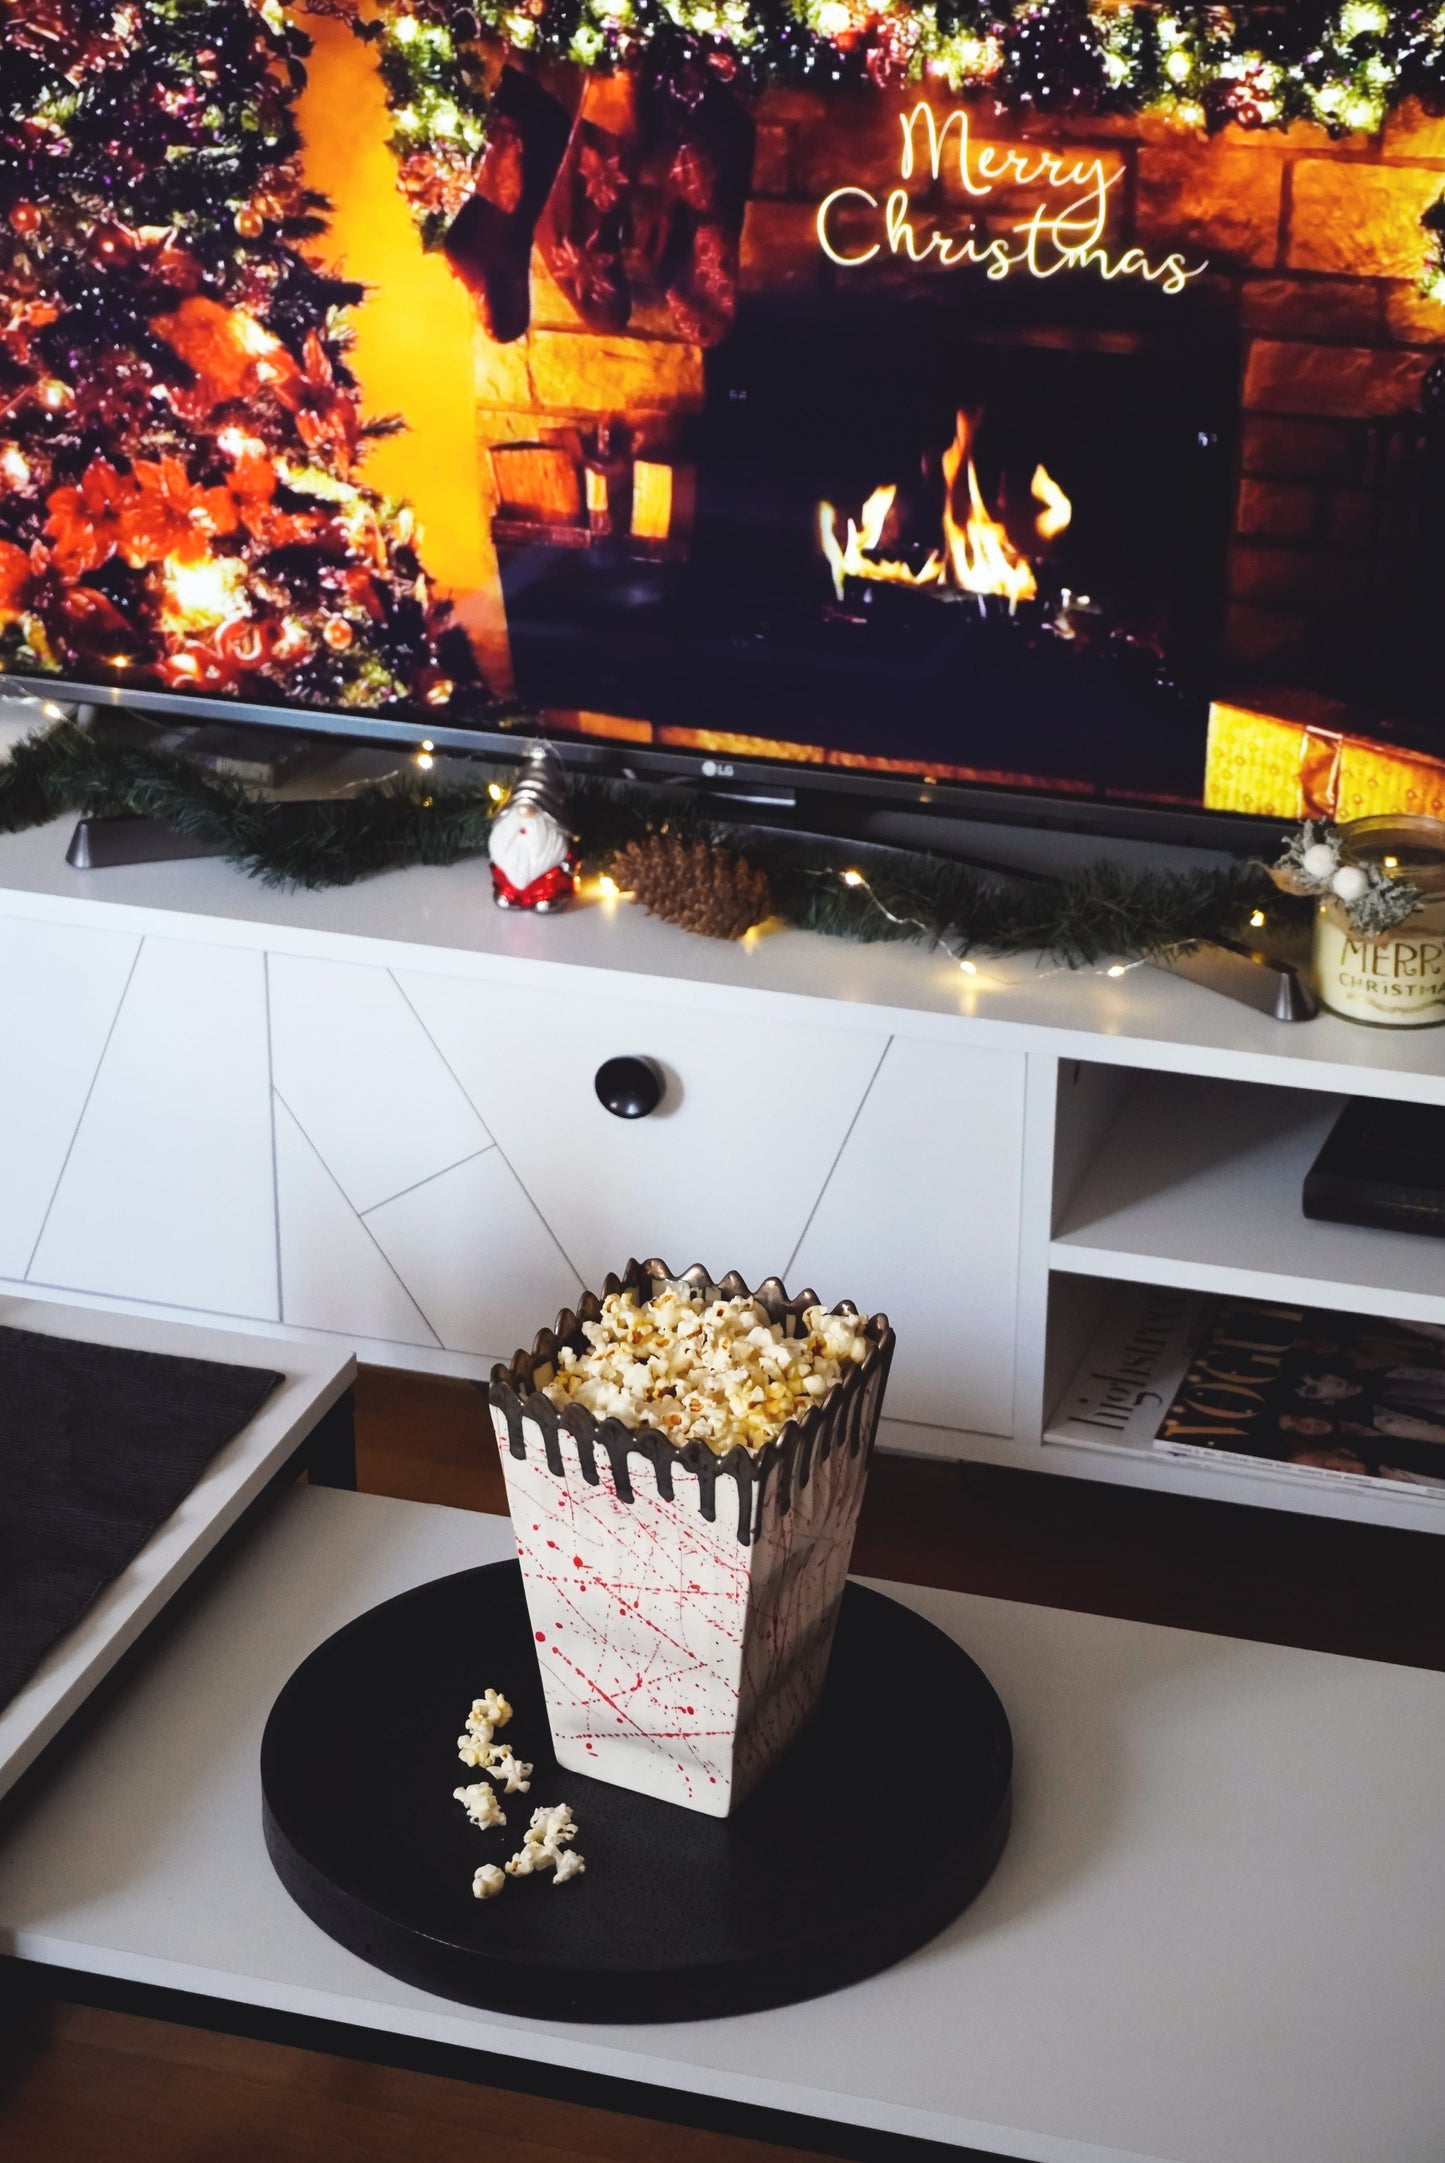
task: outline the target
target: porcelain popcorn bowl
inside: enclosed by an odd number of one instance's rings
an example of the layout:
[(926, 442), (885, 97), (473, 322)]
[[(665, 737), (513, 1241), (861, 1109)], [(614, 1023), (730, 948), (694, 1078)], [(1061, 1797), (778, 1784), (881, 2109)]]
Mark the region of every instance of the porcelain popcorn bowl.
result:
[[(563, 1346), (585, 1350), (582, 1325), (602, 1314), (602, 1299), (589, 1292), (526, 1352), (493, 1369), (489, 1394), (557, 1760), (566, 1768), (710, 1815), (725, 1816), (741, 1802), (811, 1718), (822, 1689), (894, 1343), (885, 1315), (866, 1323), (867, 1351), (831, 1390), (763, 1446), (716, 1453), (700, 1440), (678, 1445), (653, 1428), (597, 1418), (580, 1404), (556, 1408), (542, 1392)], [(801, 1335), (804, 1310), (820, 1304), (810, 1290), (790, 1298), (776, 1278), (751, 1291), (734, 1273), (716, 1280), (700, 1264), (677, 1276), (655, 1257), (606, 1280), (604, 1294), (631, 1290), (642, 1303), (675, 1282), (720, 1298), (752, 1297), (771, 1319)], [(846, 1301), (829, 1311), (857, 1315)]]

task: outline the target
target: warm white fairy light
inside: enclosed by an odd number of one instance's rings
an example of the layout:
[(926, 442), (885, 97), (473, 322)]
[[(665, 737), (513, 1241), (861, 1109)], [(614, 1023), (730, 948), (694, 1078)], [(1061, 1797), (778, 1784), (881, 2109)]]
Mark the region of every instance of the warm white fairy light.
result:
[(851, 888), (863, 890), (874, 908), (894, 924), (915, 929), (931, 940), (934, 936), (932, 928), (921, 920), (913, 917), (897, 914), (882, 902), (863, 873), (855, 867), (850, 867), (839, 875), (843, 884)]
[(1265, 913), (1259, 909), (1254, 909), (1249, 918), (1249, 923), (1252, 928), (1259, 929), (1264, 927), (1266, 923)]
[[(872, 905), (893, 924), (915, 929), (934, 945), (942, 945), (963, 975), (976, 979), (991, 989), (1011, 989), (1015, 987), (996, 977), (983, 977), (976, 963), (965, 955), (955, 955), (937, 935), (933, 928), (917, 918), (897, 914), (882, 902), (863, 873), (855, 867), (850, 867), (837, 875), (844, 886), (864, 891)], [(1035, 984), (1052, 976), (1086, 973), (1120, 979), (1143, 965), (1149, 956), (1126, 962), (1115, 962), (1104, 969), (1081, 972), (1065, 964), (1051, 969), (1034, 969), (1028, 979), (1028, 983)]]

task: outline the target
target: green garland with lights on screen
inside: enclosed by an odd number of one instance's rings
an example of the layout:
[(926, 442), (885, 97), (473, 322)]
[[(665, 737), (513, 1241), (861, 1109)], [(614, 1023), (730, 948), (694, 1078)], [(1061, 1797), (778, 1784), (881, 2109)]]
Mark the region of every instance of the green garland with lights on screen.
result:
[(1393, 106), (1410, 95), (1432, 104), (1445, 97), (1445, 10), (1393, 1), (1243, 0), (1235, 6), (1168, 4), (1168, 0), (796, 0), (470, 0), (391, 0), (362, 29), (380, 41), (401, 152), (444, 156), (463, 168), (485, 141), (485, 88), (473, 51), (479, 27), (516, 52), (593, 69), (628, 66), (649, 57), (664, 67), (687, 51), (748, 85), (935, 82), (953, 92), (988, 90), (1007, 108), (1038, 114), (1164, 114), (1190, 126), (1263, 128), (1311, 119), (1336, 134), (1377, 129)]
[[(376, 42), (391, 115), (399, 182), (428, 246), (442, 245), (453, 221), (472, 196), (487, 148), (496, 68), (481, 55), (479, 34), (523, 67), (562, 63), (593, 73), (635, 70), (695, 108), (710, 87), (913, 85), (986, 98), (1022, 118), (1153, 115), (1187, 130), (1265, 130), (1312, 122), (1334, 137), (1377, 132), (1400, 103), (1414, 98), (1429, 112), (1445, 111), (1445, 6), (1400, 0), (1240, 0), (1233, 6), (1146, 0), (714, 0), (386, 0), (374, 14), (353, 17), (358, 34)], [(1422, 291), (1445, 303), (1445, 206), (1424, 220), (1432, 239), (1422, 254)], [(348, 0), (326, 0), (327, 7), (347, 12)]]

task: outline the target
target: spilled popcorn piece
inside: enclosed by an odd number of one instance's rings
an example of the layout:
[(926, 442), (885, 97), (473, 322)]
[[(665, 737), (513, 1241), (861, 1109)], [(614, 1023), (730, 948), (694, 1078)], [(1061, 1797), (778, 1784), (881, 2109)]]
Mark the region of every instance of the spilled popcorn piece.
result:
[[(479, 1901), (491, 1898), (502, 1890), (508, 1876), (527, 1876), (553, 1869), (557, 1885), (585, 1872), (585, 1859), (571, 1846), (577, 1831), (569, 1806), (563, 1804), (535, 1809), (521, 1849), (501, 1868), (492, 1863), (480, 1866), (473, 1875), (472, 1892)], [(494, 1732), (511, 1720), (514, 1710), (502, 1694), (490, 1689), (473, 1702), (457, 1746), (462, 1763), (497, 1780), (506, 1794), (528, 1793), (535, 1766), (516, 1757), (510, 1746), (493, 1742)], [(452, 1790), (474, 1826), (483, 1832), (508, 1823), (495, 1789), (484, 1779)]]
[(502, 1781), (505, 1794), (529, 1793), (533, 1764), (517, 1759), (509, 1745), (493, 1745), (490, 1749), (483, 1770)]
[(482, 1831), (506, 1824), (507, 1820), (499, 1804), (495, 1790), (484, 1781), (465, 1787), (458, 1787), (453, 1790), (454, 1798), (462, 1803), (472, 1824)]
[(545, 1806), (534, 1811), (525, 1839), (530, 1843), (549, 1848), (560, 1846), (574, 1840), (578, 1829), (568, 1805), (561, 1804), (554, 1806)]
[(490, 1744), (495, 1730), (508, 1724), (512, 1717), (512, 1708), (508, 1700), (498, 1692), (489, 1688), (478, 1699), (474, 1700), (465, 1722), (467, 1732), (476, 1737), (481, 1744)]
[(465, 1732), (458, 1737), (457, 1746), (461, 1762), (472, 1768), (484, 1768), (492, 1744), (495, 1730), (506, 1725), (513, 1717), (513, 1709), (503, 1695), (489, 1688), (474, 1702), (465, 1720)]
[[(569, 1806), (561, 1804), (535, 1810), (522, 1847), (504, 1866), (509, 1876), (526, 1876), (560, 1866), (567, 1848), (575, 1839), (577, 1830)], [(564, 1875), (575, 1875), (580, 1864), (579, 1858)]]
[(555, 1372), (538, 1386), (557, 1408), (580, 1403), (597, 1418), (615, 1417), (631, 1427), (651, 1425), (680, 1444), (700, 1439), (718, 1454), (737, 1444), (756, 1449), (779, 1435), (790, 1420), (834, 1389), (851, 1366), (868, 1358), (868, 1317), (832, 1313), (818, 1305), (776, 1324), (752, 1297), (709, 1298), (685, 1282), (667, 1283), (642, 1305), (632, 1290), (607, 1295), (598, 1319), (581, 1325), (587, 1350), (560, 1347)]

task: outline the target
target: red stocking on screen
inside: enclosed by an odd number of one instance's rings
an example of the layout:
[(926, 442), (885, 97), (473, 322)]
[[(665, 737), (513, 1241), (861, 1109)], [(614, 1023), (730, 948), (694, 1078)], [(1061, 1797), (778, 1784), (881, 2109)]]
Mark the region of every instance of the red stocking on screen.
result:
[(740, 238), (750, 185), (754, 145), (754, 126), (742, 102), (729, 88), (693, 63), (655, 86), (654, 103), (660, 134), (671, 147), (666, 184), (669, 206), (669, 227), (661, 277), (672, 319), (684, 336), (708, 347), (727, 335), (735, 312)]
[(609, 77), (591, 77), (585, 87), (577, 119), (540, 228), (539, 243), (550, 275), (589, 327), (599, 331), (620, 331), (631, 316), (632, 296), (625, 262), (639, 149), (636, 80), (623, 72)]
[(529, 264), (534, 231), (566, 151), (571, 123), (565, 108), (521, 69), (508, 65), (501, 74), (491, 107), (488, 145), (473, 194), (450, 226), (442, 245), (450, 264), (475, 297), (486, 333), (499, 344), (514, 341), (526, 331), (530, 318)]

